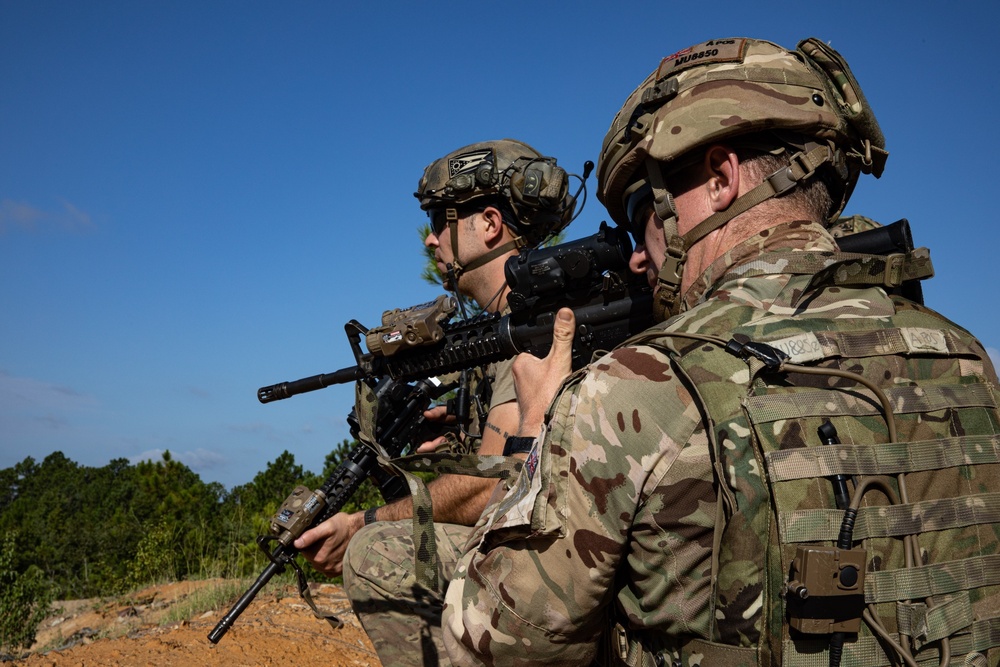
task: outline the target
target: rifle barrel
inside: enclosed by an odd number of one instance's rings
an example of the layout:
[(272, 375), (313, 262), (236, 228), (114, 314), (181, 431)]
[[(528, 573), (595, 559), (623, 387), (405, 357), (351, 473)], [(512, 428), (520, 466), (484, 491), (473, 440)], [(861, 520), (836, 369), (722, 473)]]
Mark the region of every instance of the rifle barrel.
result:
[(254, 583), (242, 596), (232, 608), (219, 622), (207, 637), (213, 644), (217, 644), (271, 578), (284, 570), (284, 565), (272, 561), (263, 571)]
[(284, 382), (259, 388), (257, 393), (258, 399), (261, 403), (267, 403), (287, 398), (299, 394), (319, 390), (331, 385), (352, 382), (364, 377), (364, 371), (358, 366), (351, 366), (326, 374), (320, 374), (289, 382)]

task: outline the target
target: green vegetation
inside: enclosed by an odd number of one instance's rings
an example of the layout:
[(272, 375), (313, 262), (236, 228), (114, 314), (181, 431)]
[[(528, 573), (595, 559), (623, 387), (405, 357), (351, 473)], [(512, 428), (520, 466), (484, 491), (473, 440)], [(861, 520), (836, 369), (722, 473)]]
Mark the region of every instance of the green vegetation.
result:
[[(421, 279), (432, 285), (437, 286), (442, 285), (443, 280), (443, 276), (439, 270), (434, 256), (435, 252), (434, 248), (423, 245), (423, 251), (425, 263), (421, 273)], [(417, 231), (422, 244), (423, 244), (432, 231), (429, 223), (424, 223), (418, 226)]]
[(21, 572), (13, 568), (18, 550), (16, 532), (6, 532), (0, 544), (0, 654), (6, 653), (15, 654), (20, 649), (26, 649), (34, 642), (38, 626), (45, 617), (52, 602), (52, 588), (39, 567), (31, 564)]
[(230, 579), (220, 581), (217, 585), (197, 589), (182, 601), (172, 606), (160, 621), (160, 625), (164, 626), (184, 621), (202, 614), (208, 611), (219, 611), (229, 608), (253, 582), (249, 579), (242, 580)]
[[(268, 562), (255, 543), (256, 536), (267, 533), (268, 520), (298, 483), (316, 489), (357, 444), (344, 440), (327, 457), (321, 474), (304, 471), (289, 452), (283, 452), (250, 482), (227, 491), (218, 483), (204, 483), (195, 472), (165, 453), (160, 461), (132, 464), (120, 458), (101, 468), (83, 467), (56, 451), (39, 463), (29, 457), (12, 467), (0, 470), (0, 535), (5, 535), (0, 563), (0, 649), (33, 639), (32, 619), (45, 612), (51, 600), (119, 595), (153, 583), (190, 578), (224, 577), (235, 580), (255, 578)], [(373, 483), (367, 480), (343, 510), (356, 511), (382, 501)], [(311, 579), (326, 580), (301, 561)]]

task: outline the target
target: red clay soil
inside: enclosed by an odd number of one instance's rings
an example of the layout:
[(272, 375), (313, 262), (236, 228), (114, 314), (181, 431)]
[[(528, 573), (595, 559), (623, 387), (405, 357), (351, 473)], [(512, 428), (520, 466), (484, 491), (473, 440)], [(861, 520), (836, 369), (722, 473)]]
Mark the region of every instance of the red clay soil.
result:
[(325, 667), (377, 667), (382, 665), (339, 587), (327, 584), (312, 587), (313, 595), (319, 608), (334, 612), (345, 624), (336, 631), (325, 621), (316, 618), (291, 587), (274, 586), (261, 593), (216, 646), (207, 640), (207, 635), (228, 609), (199, 613), (193, 618), (163, 623), (173, 607), (175, 613), (196, 588), (219, 583), (198, 581), (173, 583), (150, 588), (133, 595), (131, 602), (90, 600), (62, 602), (54, 606), (61, 611), (44, 621), (29, 657), (4, 664), (13, 667), (89, 667), (115, 665), (134, 667), (161, 666), (193, 666), (200, 667), (321, 665)]

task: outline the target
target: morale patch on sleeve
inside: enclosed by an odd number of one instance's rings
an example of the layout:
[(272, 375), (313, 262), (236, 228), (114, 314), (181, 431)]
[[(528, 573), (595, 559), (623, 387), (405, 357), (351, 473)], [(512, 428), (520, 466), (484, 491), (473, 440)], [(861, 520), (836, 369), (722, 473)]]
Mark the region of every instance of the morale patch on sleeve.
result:
[(767, 344), (783, 352), (788, 355), (792, 363), (801, 363), (823, 359), (825, 356), (820, 342), (814, 333), (808, 332), (774, 341), (768, 341)]
[(930, 352), (944, 354), (948, 354), (949, 350), (946, 338), (944, 332), (939, 330), (933, 329), (910, 327), (905, 327), (900, 329), (908, 349), (911, 353), (925, 353)]
[(534, 447), (529, 453), (525, 463), (525, 468), (527, 472), (528, 478), (533, 480), (534, 474), (539, 461), (539, 452), (537, 447)]
[(708, 63), (733, 62), (742, 62), (744, 55), (746, 39), (728, 39), (712, 40), (684, 49), (662, 59), (657, 71), (656, 80), (660, 81), (678, 72), (693, 66)]

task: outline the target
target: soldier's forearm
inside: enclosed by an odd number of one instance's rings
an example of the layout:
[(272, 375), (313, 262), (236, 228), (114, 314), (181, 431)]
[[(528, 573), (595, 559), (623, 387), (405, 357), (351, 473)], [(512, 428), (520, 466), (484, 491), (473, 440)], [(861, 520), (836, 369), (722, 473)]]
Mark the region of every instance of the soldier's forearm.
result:
[[(462, 525), (474, 525), (486, 504), (496, 483), (494, 479), (484, 479), (454, 475), (445, 475), (429, 483), (428, 488), (433, 506), (433, 516), (435, 521), (445, 523), (454, 523)], [(412, 498), (406, 497), (378, 509), (376, 513), (377, 521), (394, 521), (410, 519), (413, 515)]]

